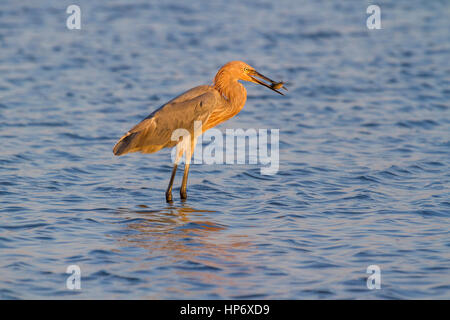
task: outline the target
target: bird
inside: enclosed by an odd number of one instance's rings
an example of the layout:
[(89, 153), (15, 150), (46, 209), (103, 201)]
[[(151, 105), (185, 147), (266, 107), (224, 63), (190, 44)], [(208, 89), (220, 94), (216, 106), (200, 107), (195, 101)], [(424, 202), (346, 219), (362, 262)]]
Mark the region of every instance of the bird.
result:
[[(180, 192), (180, 197), (183, 201), (187, 199), (187, 182), (191, 158), (198, 138), (202, 133), (233, 117), (239, 113), (245, 105), (247, 97), (246, 89), (239, 80), (255, 83), (266, 87), (281, 95), (285, 95), (277, 89), (287, 89), (282, 82), (276, 82), (256, 71), (253, 67), (242, 61), (231, 61), (222, 66), (214, 77), (212, 84), (196, 86), (171, 100), (154, 111), (120, 138), (113, 148), (114, 155), (119, 156), (132, 152), (153, 153), (165, 148), (171, 148), (176, 146), (175, 160), (168, 186), (165, 193), (167, 203), (172, 203), (172, 188), (178, 165), (181, 158), (185, 153), (185, 167)], [(189, 134), (174, 139), (173, 134), (178, 128)], [(201, 131), (194, 128), (195, 123), (201, 123)]]

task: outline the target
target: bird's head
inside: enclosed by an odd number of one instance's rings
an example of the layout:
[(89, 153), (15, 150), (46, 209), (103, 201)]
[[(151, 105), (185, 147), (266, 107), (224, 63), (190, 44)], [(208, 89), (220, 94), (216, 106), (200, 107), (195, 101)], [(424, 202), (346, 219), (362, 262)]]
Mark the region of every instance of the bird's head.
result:
[(244, 62), (240, 61), (231, 61), (226, 64), (221, 68), (217, 74), (216, 79), (219, 75), (223, 76), (227, 76), (233, 79), (247, 81), (259, 84), (268, 88), (282, 95), (284, 94), (277, 90), (281, 88), (287, 90), (283, 82), (276, 82), (263, 75), (258, 72), (252, 67)]

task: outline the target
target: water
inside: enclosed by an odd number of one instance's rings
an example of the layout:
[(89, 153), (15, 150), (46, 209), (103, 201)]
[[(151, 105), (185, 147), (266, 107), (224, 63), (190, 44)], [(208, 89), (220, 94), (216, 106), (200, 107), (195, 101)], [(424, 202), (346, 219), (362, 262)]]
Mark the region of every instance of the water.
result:
[[(210, 298), (301, 299), (305, 298), (368, 299), (450, 298), (449, 184), (450, 180), (450, 82), (449, 3), (445, 1), (379, 1), (383, 30), (367, 30), (366, 23), (368, 1), (208, 1), (189, 4), (185, 2), (109, 1), (77, 1), (82, 11), (82, 29), (70, 31), (65, 27), (69, 1), (8, 1), (3, 1), (0, 16), (0, 298), (127, 298), (147, 299)], [(248, 100), (243, 112), (219, 128), (280, 128), (280, 169), (275, 176), (261, 176), (259, 165), (192, 165), (187, 202), (180, 202), (178, 192), (182, 173), (177, 176), (173, 205), (165, 204), (164, 193), (171, 171), (169, 150), (152, 155), (112, 156), (112, 146), (122, 134), (161, 104), (194, 85), (210, 83), (217, 69), (229, 60), (244, 60), (272, 79), (289, 81), (289, 91), (285, 98), (255, 84), (247, 84)], [(81, 267), (81, 291), (66, 290), (66, 267), (75, 264)], [(381, 290), (366, 289), (367, 267), (373, 264), (381, 267)]]

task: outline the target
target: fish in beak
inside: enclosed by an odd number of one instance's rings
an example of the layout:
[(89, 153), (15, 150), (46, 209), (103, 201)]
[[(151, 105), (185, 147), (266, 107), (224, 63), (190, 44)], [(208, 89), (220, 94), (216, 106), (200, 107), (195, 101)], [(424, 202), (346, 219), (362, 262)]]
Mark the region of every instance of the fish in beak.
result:
[[(287, 91), (287, 89), (284, 85), (284, 82), (276, 82), (266, 77), (255, 70), (252, 70), (248, 72), (248, 76), (250, 77), (252, 82), (262, 85), (282, 95), (285, 95), (281, 92), (277, 90), (282, 88)], [(271, 82), (268, 84), (258, 79), (259, 78), (267, 82)]]

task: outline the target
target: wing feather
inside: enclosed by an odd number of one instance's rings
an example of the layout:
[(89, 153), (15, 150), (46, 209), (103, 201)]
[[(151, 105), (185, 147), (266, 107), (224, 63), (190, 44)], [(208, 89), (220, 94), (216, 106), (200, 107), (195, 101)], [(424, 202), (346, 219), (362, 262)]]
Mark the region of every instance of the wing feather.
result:
[(121, 155), (132, 152), (152, 153), (166, 147), (172, 147), (176, 145), (178, 141), (171, 141), (173, 131), (180, 128), (188, 130), (193, 135), (193, 129), (194, 121), (202, 121), (204, 124), (220, 100), (220, 94), (213, 88), (209, 86), (200, 86), (192, 89), (175, 98), (159, 108), (125, 134), (117, 143), (113, 149), (114, 155)]

